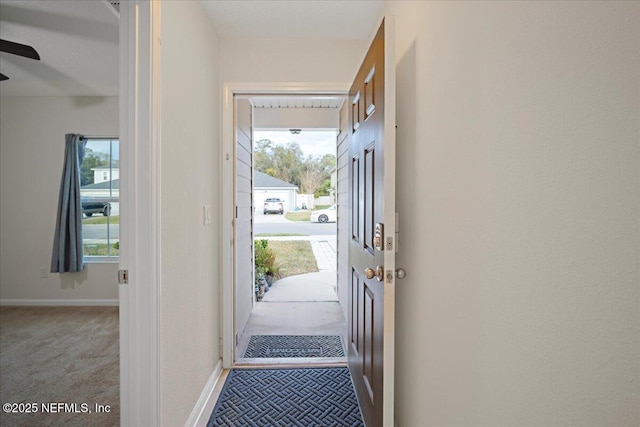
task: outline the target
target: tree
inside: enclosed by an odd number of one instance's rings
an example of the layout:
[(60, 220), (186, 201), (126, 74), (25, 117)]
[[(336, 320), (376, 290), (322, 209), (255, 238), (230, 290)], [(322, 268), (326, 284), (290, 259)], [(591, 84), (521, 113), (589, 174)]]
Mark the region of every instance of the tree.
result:
[(272, 162), (273, 146), (271, 141), (267, 139), (263, 139), (255, 142), (254, 155), (254, 165), (255, 169), (261, 172), (274, 176), (269, 171), (272, 167)]
[(305, 161), (304, 154), (297, 142), (290, 142), (285, 145), (275, 145), (268, 139), (256, 141), (254, 151), (254, 166), (256, 170), (298, 186), (304, 194), (329, 195), (330, 174), (336, 165), (336, 157), (330, 153), (318, 158), (309, 155)]
[(303, 153), (298, 144), (293, 141), (284, 146), (279, 145), (275, 145), (268, 139), (256, 141), (254, 152), (254, 166), (256, 170), (290, 183), (300, 186), (300, 178), (303, 168)]
[(331, 154), (327, 154), (320, 158), (309, 157), (305, 163), (305, 172), (303, 175), (303, 188), (305, 193), (313, 194), (317, 197), (328, 195), (330, 194), (331, 180), (330, 181), (331, 172), (336, 168), (336, 157)]
[(314, 194), (316, 191), (322, 184), (324, 180), (324, 176), (318, 168), (314, 167), (309, 167), (302, 173), (301, 180), (301, 187), (302, 193), (309, 194)]
[(300, 186), (301, 184), (300, 179), (303, 168), (303, 153), (298, 144), (294, 142), (291, 142), (284, 146), (275, 146), (272, 151), (273, 155), (273, 170), (274, 176), (287, 182)]
[(81, 166), (81, 180), (80, 185), (83, 186), (94, 183), (94, 173), (92, 169), (98, 167), (109, 167), (109, 154), (100, 152), (95, 152), (90, 148), (86, 148)]

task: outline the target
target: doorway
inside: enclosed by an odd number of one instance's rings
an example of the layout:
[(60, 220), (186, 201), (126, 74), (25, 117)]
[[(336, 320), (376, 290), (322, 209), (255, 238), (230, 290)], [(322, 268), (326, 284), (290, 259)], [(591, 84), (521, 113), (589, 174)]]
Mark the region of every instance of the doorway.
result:
[(346, 232), (347, 223), (338, 223), (338, 193), (347, 191), (346, 182), (338, 182), (338, 147), (346, 132), (341, 132), (340, 110), (346, 99), (345, 94), (237, 94), (234, 98), (234, 115), (235, 145), (233, 154), (234, 182), (234, 304), (233, 361), (234, 365), (295, 364), (346, 364), (346, 286), (340, 287), (338, 278), (339, 228)]

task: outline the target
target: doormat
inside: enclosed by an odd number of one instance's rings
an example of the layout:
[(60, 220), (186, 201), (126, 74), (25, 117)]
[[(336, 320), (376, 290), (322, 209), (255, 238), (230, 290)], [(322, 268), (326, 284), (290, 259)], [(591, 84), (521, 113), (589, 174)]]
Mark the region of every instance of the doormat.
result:
[(295, 358), (306, 357), (345, 357), (345, 355), (340, 336), (317, 335), (254, 335), (250, 337), (248, 346), (244, 356), (246, 358), (280, 358), (291, 357)]
[(283, 426), (364, 427), (348, 368), (335, 368), (271, 369), (232, 369), (229, 374), (215, 407), (206, 427)]

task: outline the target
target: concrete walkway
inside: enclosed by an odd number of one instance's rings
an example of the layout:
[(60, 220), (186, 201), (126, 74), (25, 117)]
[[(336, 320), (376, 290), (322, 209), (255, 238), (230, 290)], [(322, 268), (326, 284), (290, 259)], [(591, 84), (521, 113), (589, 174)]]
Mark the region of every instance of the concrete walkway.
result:
[(265, 294), (262, 300), (264, 302), (309, 302), (338, 301), (336, 290), (336, 271), (324, 271), (287, 277), (276, 282), (273, 285)]
[(337, 285), (337, 273), (336, 269), (337, 257), (336, 250), (337, 244), (335, 235), (317, 235), (313, 236), (288, 236), (266, 237), (265, 240), (305, 240), (310, 242), (318, 267), (318, 272), (310, 273), (287, 277), (275, 282), (271, 288), (264, 294), (263, 302), (306, 302), (337, 301), (336, 289)]

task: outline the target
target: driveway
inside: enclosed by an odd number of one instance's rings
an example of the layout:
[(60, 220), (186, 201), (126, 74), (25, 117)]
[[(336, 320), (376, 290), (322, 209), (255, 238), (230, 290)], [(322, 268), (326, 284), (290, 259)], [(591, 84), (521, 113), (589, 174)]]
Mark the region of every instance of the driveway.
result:
[(283, 215), (275, 214), (268, 214), (266, 215), (261, 212), (256, 211), (254, 215), (254, 224), (284, 224), (293, 222), (286, 219), (284, 213)]
[(312, 223), (308, 221), (290, 221), (285, 218), (285, 215), (280, 215), (274, 214), (266, 215), (256, 212), (254, 219), (254, 235), (265, 234), (289, 234), (312, 235), (334, 235), (338, 232), (336, 223)]

